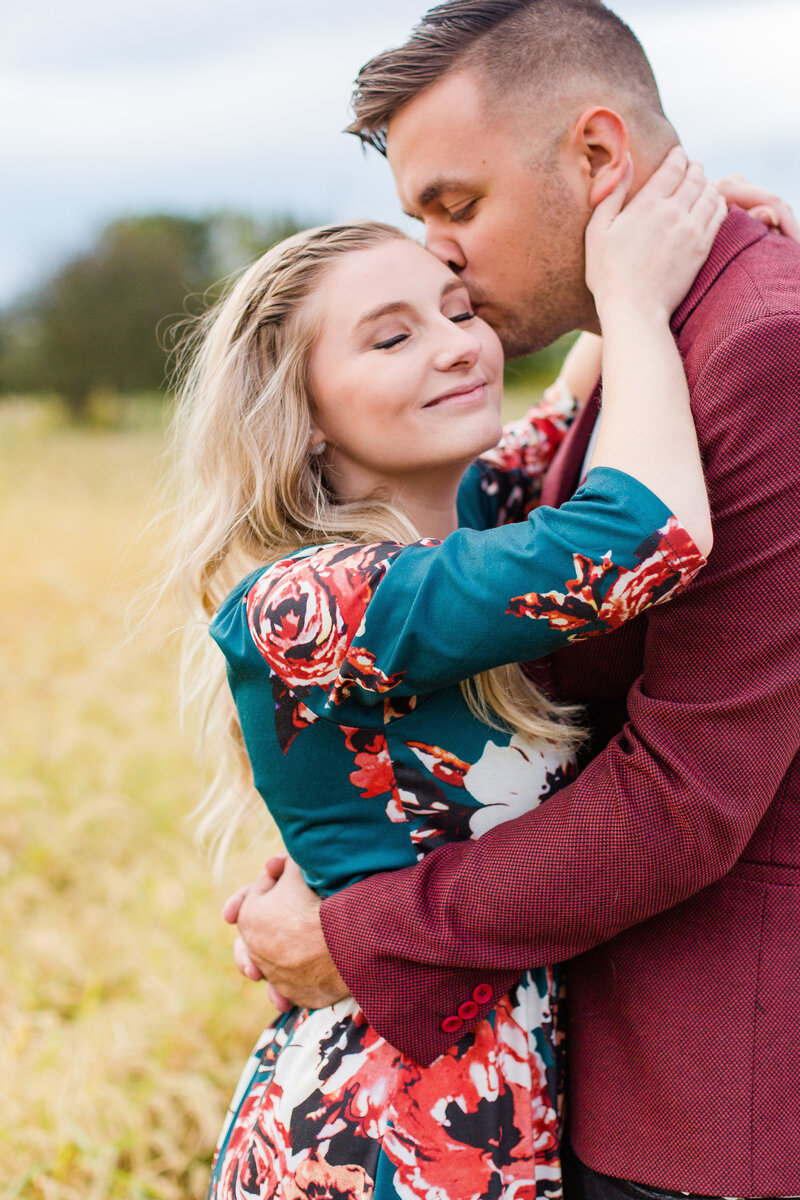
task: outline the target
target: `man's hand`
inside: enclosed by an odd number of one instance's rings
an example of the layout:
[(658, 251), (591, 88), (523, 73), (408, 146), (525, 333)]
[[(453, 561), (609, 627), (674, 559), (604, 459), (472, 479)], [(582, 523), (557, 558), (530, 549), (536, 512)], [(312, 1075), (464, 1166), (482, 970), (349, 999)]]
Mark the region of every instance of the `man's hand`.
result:
[(319, 917), (320, 899), (306, 885), (296, 864), (288, 858), (271, 858), (265, 865), (264, 871), (255, 882), (241, 889), (228, 899), (222, 913), (225, 920), (238, 925), (239, 935), (234, 946), (234, 957), (239, 970), (248, 978), (255, 980), (262, 978), (268, 982), (273, 1000), (280, 1011), (292, 1004), (312, 1008), (326, 1006), (348, 995), (347, 986), (339, 975), (325, 944)]

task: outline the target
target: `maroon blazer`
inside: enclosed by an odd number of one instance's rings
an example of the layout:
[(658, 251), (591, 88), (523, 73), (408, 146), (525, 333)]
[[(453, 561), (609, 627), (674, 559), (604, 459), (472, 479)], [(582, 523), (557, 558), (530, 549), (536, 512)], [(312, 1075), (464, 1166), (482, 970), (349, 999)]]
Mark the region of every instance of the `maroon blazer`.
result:
[[(734, 210), (724, 224), (708, 261), (672, 322), (685, 363), (714, 512), (715, 542), (709, 565), (680, 597), (604, 637), (563, 650), (546, 664), (556, 693), (590, 704), (594, 723), (612, 738), (573, 783), (540, 808), (473, 841), (442, 847), (413, 868), (365, 880), (322, 904), (323, 930), (337, 966), (370, 1020), (388, 1040), (427, 1064), (453, 1040), (441, 1025), (484, 984), (494, 997), (480, 1007), (480, 1018), (528, 966), (569, 959), (570, 1129), (577, 1155), (593, 1169), (673, 1190), (742, 1197), (800, 1194), (800, 476), (800, 250)], [(545, 502), (560, 503), (573, 491), (594, 416), (590, 409), (563, 446), (546, 479)]]

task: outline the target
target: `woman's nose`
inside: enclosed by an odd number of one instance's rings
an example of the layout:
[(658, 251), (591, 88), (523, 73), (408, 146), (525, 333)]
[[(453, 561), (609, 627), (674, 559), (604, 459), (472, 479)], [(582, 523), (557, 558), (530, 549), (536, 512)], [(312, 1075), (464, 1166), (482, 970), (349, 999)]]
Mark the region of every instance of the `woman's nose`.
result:
[(449, 327), (446, 333), (445, 339), (437, 356), (436, 365), (439, 370), (449, 370), (459, 366), (473, 367), (480, 357), (481, 351), (481, 343), (475, 335), (469, 328), (469, 323), (459, 323), (445, 318)]

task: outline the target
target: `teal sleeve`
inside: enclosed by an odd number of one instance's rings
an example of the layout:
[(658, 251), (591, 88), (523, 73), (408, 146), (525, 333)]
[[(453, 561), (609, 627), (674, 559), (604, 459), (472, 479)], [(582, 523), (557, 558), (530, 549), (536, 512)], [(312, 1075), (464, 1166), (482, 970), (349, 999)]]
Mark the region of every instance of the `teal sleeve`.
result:
[(369, 653), (384, 677), (393, 680), (396, 694), (416, 694), (451, 684), (501, 664), (543, 657), (566, 643), (606, 632), (669, 596), (692, 578), (705, 562), (684, 528), (655, 495), (631, 477), (606, 467), (593, 470), (573, 498), (558, 509), (538, 507), (522, 522), (489, 531), (458, 530), (437, 546), (412, 545), (404, 549), (388, 569), (365, 612), (363, 627), (350, 647), (354, 661), (360, 648)]
[(500, 664), (537, 659), (570, 642), (606, 632), (669, 596), (694, 576), (705, 562), (686, 531), (656, 496), (630, 476), (608, 468), (594, 469), (576, 495), (559, 509), (536, 508), (525, 521), (486, 531), (459, 529), (442, 542), (312, 547), (250, 576), (221, 608), (211, 630), (237, 673), (263, 670), (264, 662), (313, 714), (347, 724), (381, 723), (376, 705), (438, 690)]

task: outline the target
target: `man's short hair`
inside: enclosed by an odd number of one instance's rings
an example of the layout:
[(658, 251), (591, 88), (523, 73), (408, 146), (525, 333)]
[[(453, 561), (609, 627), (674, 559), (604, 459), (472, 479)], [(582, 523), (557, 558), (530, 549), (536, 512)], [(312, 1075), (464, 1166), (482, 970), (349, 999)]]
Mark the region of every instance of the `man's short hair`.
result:
[(386, 154), (386, 129), (393, 116), (415, 97), (447, 75), (465, 69), (475, 69), (491, 101), (530, 90), (542, 96), (562, 92), (574, 80), (611, 84), (617, 93), (629, 96), (635, 112), (646, 122), (655, 118), (665, 121), (657, 86), (649, 63), (638, 40), (626, 24), (598, 0), (448, 0), (427, 12), (402, 46), (382, 52), (363, 66), (357, 78), (352, 99), (354, 119), (346, 130)]

